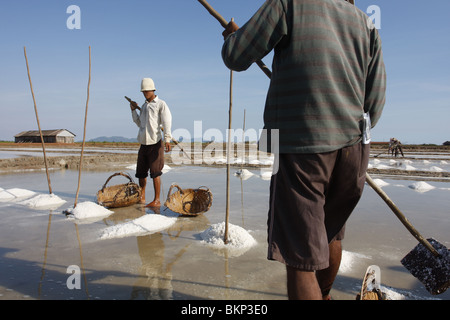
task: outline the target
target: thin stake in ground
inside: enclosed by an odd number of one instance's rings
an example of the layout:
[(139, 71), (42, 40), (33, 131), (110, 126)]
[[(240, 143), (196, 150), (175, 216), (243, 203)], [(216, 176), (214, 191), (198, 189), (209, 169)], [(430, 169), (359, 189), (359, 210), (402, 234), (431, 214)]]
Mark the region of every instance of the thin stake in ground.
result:
[(81, 174), (83, 157), (85, 142), (86, 132), (87, 120), (88, 108), (90, 92), (91, 72), (91, 48), (89, 45), (89, 73), (87, 91), (87, 97), (85, 113), (84, 129), (82, 146), (80, 159), (79, 170), (78, 180), (78, 184), (75, 201), (74, 205), (74, 209), (76, 207), (78, 199), (80, 189), (81, 181)]
[(46, 154), (45, 145), (39, 119), (36, 102), (31, 79), (29, 67), (26, 50), (26, 47), (24, 47), (24, 54), (26, 62), (27, 70), (30, 86), (31, 91), (34, 104), (35, 113), (39, 131), (40, 133), (40, 137), (42, 145), (46, 170), (47, 179), (48, 183), (49, 193), (52, 194), (52, 190), (49, 172), (48, 168), (48, 164)]

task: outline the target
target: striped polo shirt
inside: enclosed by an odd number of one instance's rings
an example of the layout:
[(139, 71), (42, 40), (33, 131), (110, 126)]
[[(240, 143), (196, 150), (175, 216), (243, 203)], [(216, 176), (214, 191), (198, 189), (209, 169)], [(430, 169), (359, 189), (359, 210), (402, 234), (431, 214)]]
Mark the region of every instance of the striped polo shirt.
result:
[(353, 5), (343, 0), (267, 0), (251, 19), (237, 31), (227, 38), (222, 49), (222, 57), (227, 67), (236, 71), (244, 71), (274, 49), (271, 81), (267, 96), (264, 114), (264, 129), (279, 129), (279, 153), (319, 153), (333, 151), (359, 142), (362, 138), (364, 113), (370, 113), (372, 127), (376, 125), (380, 117), (385, 103), (386, 77), (379, 34), (366, 14)]

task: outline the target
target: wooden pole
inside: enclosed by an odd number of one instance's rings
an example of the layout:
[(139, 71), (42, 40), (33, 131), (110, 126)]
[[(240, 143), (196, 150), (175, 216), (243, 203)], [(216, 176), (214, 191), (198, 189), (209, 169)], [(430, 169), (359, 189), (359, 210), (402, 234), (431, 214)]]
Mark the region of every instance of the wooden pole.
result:
[(78, 199), (80, 189), (81, 179), (81, 174), (83, 157), (85, 142), (86, 135), (87, 117), (88, 111), (88, 107), (90, 92), (91, 72), (91, 48), (89, 45), (89, 74), (87, 90), (87, 97), (85, 113), (84, 130), (82, 146), (80, 159), (79, 170), (78, 180), (78, 184), (75, 201), (74, 205), (74, 209), (76, 207)]
[(230, 167), (231, 145), (231, 137), (232, 115), (232, 109), (233, 87), (233, 72), (234, 71), (230, 70), (230, 79), (229, 102), (229, 114), (228, 131), (227, 154), (227, 167), (226, 190), (226, 218), (225, 222), (224, 243), (228, 245), (228, 233), (230, 202)]
[(33, 100), (37, 123), (40, 135), (42, 147), (43, 149), (44, 159), (46, 170), (47, 179), (48, 183), (49, 193), (52, 194), (52, 190), (47, 160), (46, 154), (45, 145), (39, 119), (36, 102), (32, 84), (29, 67), (26, 50), (26, 47), (24, 47), (24, 54), (26, 62), (28, 76)]
[(243, 126), (242, 140), (243, 146), (243, 153), (241, 165), (241, 175), (242, 173), (246, 153), (245, 136), (245, 126), (246, 110), (244, 109)]

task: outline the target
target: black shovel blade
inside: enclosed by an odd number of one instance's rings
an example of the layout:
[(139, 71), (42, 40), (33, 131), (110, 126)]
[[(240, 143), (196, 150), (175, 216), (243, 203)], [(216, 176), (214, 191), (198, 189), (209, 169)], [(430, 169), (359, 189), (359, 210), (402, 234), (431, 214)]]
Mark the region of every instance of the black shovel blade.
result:
[(414, 249), (403, 258), (401, 262), (410, 272), (410, 273), (424, 284), (426, 289), (432, 294), (435, 295), (445, 292), (450, 285), (450, 250), (434, 239), (430, 238), (428, 241), (436, 250), (441, 256), (436, 256), (422, 244), (417, 245)]

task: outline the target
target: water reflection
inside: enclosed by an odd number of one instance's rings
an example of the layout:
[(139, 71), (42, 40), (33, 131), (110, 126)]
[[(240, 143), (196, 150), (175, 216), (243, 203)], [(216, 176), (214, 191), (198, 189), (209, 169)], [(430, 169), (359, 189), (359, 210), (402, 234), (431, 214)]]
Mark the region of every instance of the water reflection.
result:
[[(38, 285), (38, 299), (41, 299), (43, 294), (42, 293), (43, 282), (45, 278), (47, 267), (48, 250), (50, 246), (49, 240), (50, 236), (52, 216), (53, 216), (53, 211), (50, 211), (48, 220), (46, 236), (46, 241), (45, 245), (43, 262), (42, 266), (41, 275)], [(84, 282), (84, 286), (87, 299), (89, 299), (88, 283), (84, 266), (83, 259), (83, 252), (81, 239), (79, 231), (78, 223), (73, 223), (75, 228), (75, 232), (77, 237), (78, 242), (78, 246), (80, 258), (80, 269), (82, 272)]]

